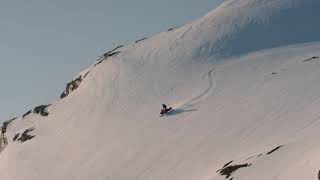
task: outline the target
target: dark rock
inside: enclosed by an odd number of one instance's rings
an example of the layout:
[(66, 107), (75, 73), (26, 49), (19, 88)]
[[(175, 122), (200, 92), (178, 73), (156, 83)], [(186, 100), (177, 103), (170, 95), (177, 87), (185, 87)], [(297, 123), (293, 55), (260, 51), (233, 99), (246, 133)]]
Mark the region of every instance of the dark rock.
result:
[(9, 120), (8, 120), (4, 122), (1, 128), (0, 139), (0, 151), (4, 149), (7, 145), (8, 143), (7, 136), (6, 138), (5, 134), (7, 131), (8, 126), (15, 120), (18, 118), (14, 118)]
[(256, 156), (251, 156), (246, 159), (247, 160), (249, 160), (255, 157)]
[(105, 56), (109, 57), (110, 55), (110, 54), (114, 53), (114, 51), (118, 50), (118, 49), (123, 47), (125, 45), (121, 45), (119, 46), (118, 46), (115, 48), (105, 53), (104, 56)]
[(118, 51), (115, 51), (117, 52), (107, 53), (102, 56), (105, 58), (111, 57), (120, 53), (122, 52)]
[(31, 110), (27, 112), (23, 115), (23, 118), (32, 113), (32, 110)]
[(118, 46), (115, 48), (109, 51), (104, 54), (103, 53), (103, 58), (107, 58), (118, 54), (122, 51), (117, 51), (118, 49), (124, 46), (125, 45), (122, 45)]
[(228, 178), (235, 172), (239, 169), (242, 168), (251, 166), (252, 165), (247, 163), (245, 164), (235, 165), (227, 166), (221, 169), (223, 170), (220, 170), (220, 175), (225, 176), (227, 177), (225, 178)]
[(13, 141), (17, 141), (18, 137), (19, 139), (20, 133), (19, 133), (15, 134), (15, 135), (13, 139)]
[(83, 77), (83, 79), (87, 77), (87, 75), (91, 72), (89, 71), (86, 73), (85, 74)]
[(282, 145), (280, 146), (279, 146), (275, 148), (266, 154), (269, 155), (276, 151), (282, 147), (284, 146)]
[(101, 59), (97, 60), (97, 62), (93, 65), (96, 66), (103, 62), (104, 60), (105, 59)]
[(4, 134), (0, 134), (0, 153), (1, 151), (2, 150), (6, 147), (8, 143), (7, 139)]
[(90, 71), (86, 72), (83, 76), (79, 76), (75, 79), (67, 84), (67, 85), (64, 91), (60, 96), (61, 100), (62, 99), (66, 97), (72, 92), (79, 87), (83, 80), (83, 79), (87, 77), (87, 75), (91, 72)]
[(79, 76), (79, 77), (72, 81), (68, 83), (65, 90), (60, 96), (61, 100), (62, 99), (66, 97), (72, 92), (79, 87), (83, 79), (82, 76)]
[(9, 125), (11, 123), (18, 118), (14, 118), (9, 120), (8, 120), (4, 122), (1, 128), (1, 133), (4, 134), (6, 133), (7, 129), (7, 128)]
[(38, 114), (40, 114), (42, 116), (48, 116), (49, 114), (47, 111), (47, 107), (51, 106), (49, 105), (41, 105), (36, 107), (35, 107), (33, 111), (33, 113)]
[(231, 164), (233, 161), (229, 161), (231, 162), (226, 163), (222, 168), (217, 171), (218, 172), (219, 172), (224, 168)]
[(224, 165), (223, 168), (224, 168), (231, 164), (233, 161), (230, 161), (230, 162)]
[(140, 39), (134, 42), (137, 43), (138, 43), (147, 39), (149, 38), (147, 37)]
[(29, 135), (28, 133), (34, 130), (33, 126), (32, 128), (26, 129), (21, 135), (18, 139), (18, 141), (23, 142), (33, 139), (35, 136), (36, 135)]
[(318, 56), (314, 56), (310, 58), (302, 61), (303, 62), (311, 61), (311, 60), (319, 58)]
[(94, 65), (94, 67), (105, 61), (108, 57), (114, 56), (122, 52), (120, 51), (116, 51), (119, 49), (125, 46), (123, 45), (119, 45), (121, 46), (118, 46), (115, 48), (103, 54), (97, 61)]

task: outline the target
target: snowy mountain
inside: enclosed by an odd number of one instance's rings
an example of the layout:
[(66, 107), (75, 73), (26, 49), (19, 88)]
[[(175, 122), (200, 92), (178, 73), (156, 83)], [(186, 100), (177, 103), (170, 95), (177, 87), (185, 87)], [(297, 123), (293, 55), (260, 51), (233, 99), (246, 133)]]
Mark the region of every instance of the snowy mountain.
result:
[[(90, 179), (103, 180), (158, 180), (162, 179), (179, 180), (237, 180), (270, 179), (293, 180), (317, 179), (320, 168), (320, 144), (317, 140), (320, 128), (320, 86), (318, 82), (320, 75), (320, 0), (228, 0), (219, 7), (202, 18), (184, 26), (123, 46), (119, 46), (103, 55), (90, 67), (84, 70), (69, 83), (58, 101), (48, 105), (37, 106), (20, 117), (5, 122), (2, 127), (0, 141), (0, 180), (86, 180)], [(162, 102), (172, 106), (174, 110), (165, 116), (159, 117)]]

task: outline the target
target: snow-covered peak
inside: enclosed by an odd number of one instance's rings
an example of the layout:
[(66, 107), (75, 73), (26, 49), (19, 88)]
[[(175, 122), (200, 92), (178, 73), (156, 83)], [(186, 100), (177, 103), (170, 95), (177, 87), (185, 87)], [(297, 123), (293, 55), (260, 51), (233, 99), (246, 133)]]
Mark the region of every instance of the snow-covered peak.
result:
[[(230, 0), (208, 14), (203, 18), (185, 27), (184, 33), (190, 32), (184, 40), (193, 42), (195, 46), (193, 52), (209, 56), (213, 55), (224, 56), (231, 56), (238, 55), (262, 49), (293, 44), (320, 40), (319, 32), (320, 28), (318, 21), (320, 14), (319, 10), (320, 2), (316, 0)], [(199, 41), (193, 41), (199, 39)]]
[[(119, 46), (103, 55), (91, 66), (83, 71), (67, 85), (59, 101), (36, 107), (13, 121), (8, 121), (0, 137), (0, 149), (7, 145), (0, 155), (0, 180), (6, 180), (71, 180), (103, 179), (120, 180), (197, 179), (201, 180), (244, 179), (283, 179), (298, 180), (315, 178), (320, 168), (318, 134), (320, 127), (318, 122), (320, 111), (319, 59), (320, 53), (319, 17), (320, 0), (229, 0), (202, 18), (184, 26), (123, 46)], [(164, 117), (159, 117), (162, 102), (174, 109)]]

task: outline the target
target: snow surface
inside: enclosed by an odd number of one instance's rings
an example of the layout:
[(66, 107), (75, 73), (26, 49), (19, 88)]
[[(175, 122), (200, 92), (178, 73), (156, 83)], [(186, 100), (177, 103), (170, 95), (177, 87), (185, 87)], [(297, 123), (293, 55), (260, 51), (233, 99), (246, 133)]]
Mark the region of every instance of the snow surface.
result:
[[(320, 71), (320, 42), (319, 0), (229, 0), (202, 18), (184, 26), (120, 48), (121, 53), (108, 58), (81, 72), (80, 75), (87, 74), (79, 88), (63, 99), (53, 103), (48, 109), (49, 117), (32, 114), (11, 123), (6, 134), (10, 144), (0, 153), (0, 180), (86, 180), (90, 179), (103, 180), (158, 180), (163, 179), (182, 180), (221, 180), (227, 177), (220, 175), (218, 170), (231, 161), (231, 165), (249, 164), (251, 166), (239, 169), (229, 177), (235, 180), (266, 179), (293, 180), (316, 179), (320, 168), (320, 144), (317, 137), (320, 127), (320, 86), (319, 82)], [(31, 127), (36, 129), (29, 133), (37, 137), (23, 143), (11, 141), (16, 133), (20, 133)], [(175, 110), (160, 119), (159, 114), (162, 102), (172, 106)]]

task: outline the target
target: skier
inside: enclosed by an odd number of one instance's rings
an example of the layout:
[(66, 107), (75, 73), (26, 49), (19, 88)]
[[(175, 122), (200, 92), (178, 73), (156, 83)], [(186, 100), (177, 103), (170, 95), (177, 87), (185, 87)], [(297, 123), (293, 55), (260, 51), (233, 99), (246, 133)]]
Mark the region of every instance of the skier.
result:
[(167, 111), (167, 105), (166, 104), (162, 104), (164, 112), (165, 111)]
[(160, 113), (162, 115), (167, 114), (171, 109), (172, 111), (172, 107), (169, 108), (168, 109), (166, 104), (162, 104), (163, 107)]

